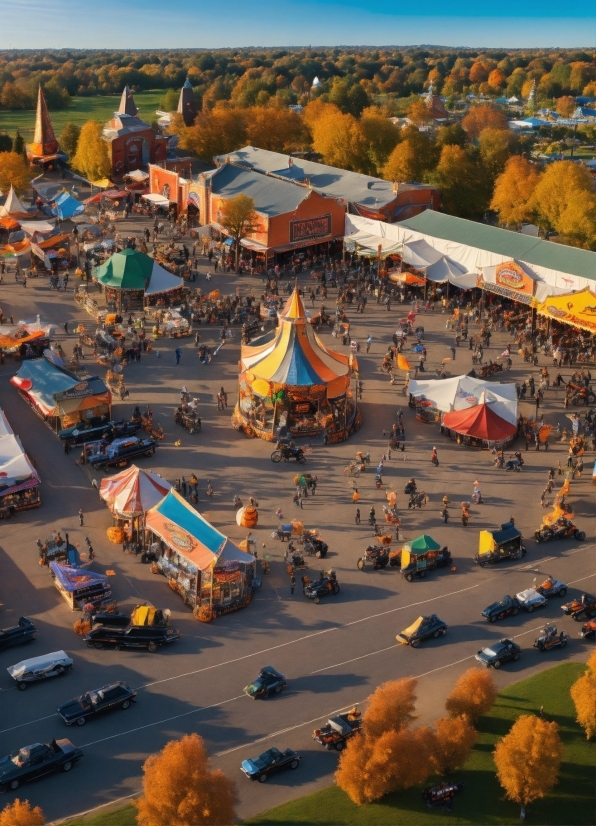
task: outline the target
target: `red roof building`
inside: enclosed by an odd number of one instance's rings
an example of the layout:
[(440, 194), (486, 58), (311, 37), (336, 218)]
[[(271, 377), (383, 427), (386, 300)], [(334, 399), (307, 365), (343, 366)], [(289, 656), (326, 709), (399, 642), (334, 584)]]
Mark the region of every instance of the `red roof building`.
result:
[(123, 91), (119, 108), (112, 119), (106, 123), (103, 132), (103, 138), (107, 142), (112, 168), (112, 174), (117, 175), (123, 175), (129, 172), (146, 167), (151, 163), (160, 163), (166, 160), (168, 139), (155, 133), (150, 125), (140, 119), (132, 92), (127, 85)]

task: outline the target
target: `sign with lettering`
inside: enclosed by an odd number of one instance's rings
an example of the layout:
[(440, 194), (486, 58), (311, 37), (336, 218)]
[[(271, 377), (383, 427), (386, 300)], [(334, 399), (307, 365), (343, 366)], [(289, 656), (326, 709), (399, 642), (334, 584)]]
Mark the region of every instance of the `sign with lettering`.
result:
[(290, 221), (290, 243), (308, 240), (327, 236), (331, 234), (332, 228), (331, 214), (327, 214), (316, 218)]

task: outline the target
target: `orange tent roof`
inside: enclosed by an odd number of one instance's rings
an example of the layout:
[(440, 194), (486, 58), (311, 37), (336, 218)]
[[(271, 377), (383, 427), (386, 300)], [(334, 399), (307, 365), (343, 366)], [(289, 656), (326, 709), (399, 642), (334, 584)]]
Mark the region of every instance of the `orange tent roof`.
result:
[(516, 425), (510, 423), (500, 417), (491, 409), (489, 405), (484, 403), (463, 410), (453, 411), (445, 414), (442, 422), (445, 427), (458, 433), (486, 441), (500, 441), (512, 437), (517, 431)]

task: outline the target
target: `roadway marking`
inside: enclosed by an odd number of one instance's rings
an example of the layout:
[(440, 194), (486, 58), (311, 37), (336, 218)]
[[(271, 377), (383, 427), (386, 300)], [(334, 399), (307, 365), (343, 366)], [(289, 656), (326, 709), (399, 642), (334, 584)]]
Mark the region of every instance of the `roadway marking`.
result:
[(40, 722), (44, 720), (49, 719), (55, 716), (55, 714), (51, 714), (41, 718), (24, 723), (2, 730), (0, 730), (0, 734), (4, 733), (29, 725)]
[(375, 655), (382, 652), (396, 648), (401, 647), (401, 644), (396, 644), (374, 652), (370, 652), (367, 654), (345, 661), (313, 671), (309, 673), (310, 675), (320, 673), (324, 671), (357, 661), (365, 658), (371, 656)]

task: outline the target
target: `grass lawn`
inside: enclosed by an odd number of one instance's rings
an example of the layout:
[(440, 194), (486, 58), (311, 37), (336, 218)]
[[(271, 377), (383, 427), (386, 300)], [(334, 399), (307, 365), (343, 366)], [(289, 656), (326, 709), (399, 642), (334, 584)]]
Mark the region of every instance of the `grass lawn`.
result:
[[(70, 121), (80, 125), (91, 119), (97, 120), (102, 124), (111, 118), (118, 108), (120, 101), (120, 96), (99, 96), (95, 97), (74, 97), (70, 106), (66, 109), (50, 112), (50, 116), (57, 136), (59, 136), (66, 122)], [(14, 138), (17, 127), (27, 143), (32, 140), (35, 121), (35, 110), (0, 110), (0, 132), (6, 132)], [(149, 123), (156, 119), (155, 111), (159, 106), (159, 100), (165, 95), (165, 90), (160, 90), (135, 94), (134, 98), (142, 119)]]
[(131, 803), (125, 807), (110, 811), (105, 811), (101, 814), (91, 815), (81, 818), (77, 818), (67, 821), (63, 826), (136, 826), (136, 809)]
[(479, 722), (479, 739), (463, 770), (454, 774), (453, 779), (465, 781), (466, 789), (454, 798), (453, 812), (448, 813), (439, 808), (427, 809), (421, 799), (419, 787), (397, 795), (389, 795), (378, 803), (356, 807), (339, 788), (332, 786), (265, 812), (247, 821), (251, 824), (306, 824), (382, 826), (440, 826), (447, 823), (468, 824), (519, 824), (519, 806), (506, 800), (496, 778), (492, 753), (495, 742), (508, 732), (511, 725), (520, 714), (537, 712), (543, 704), (545, 719), (557, 721), (564, 746), (564, 755), (559, 783), (548, 797), (529, 805), (526, 818), (532, 824), (573, 824), (577, 826), (596, 823), (594, 770), (595, 750), (575, 721), (574, 709), (569, 693), (570, 686), (586, 668), (580, 663), (564, 663), (518, 683), (501, 692), (493, 710)]

